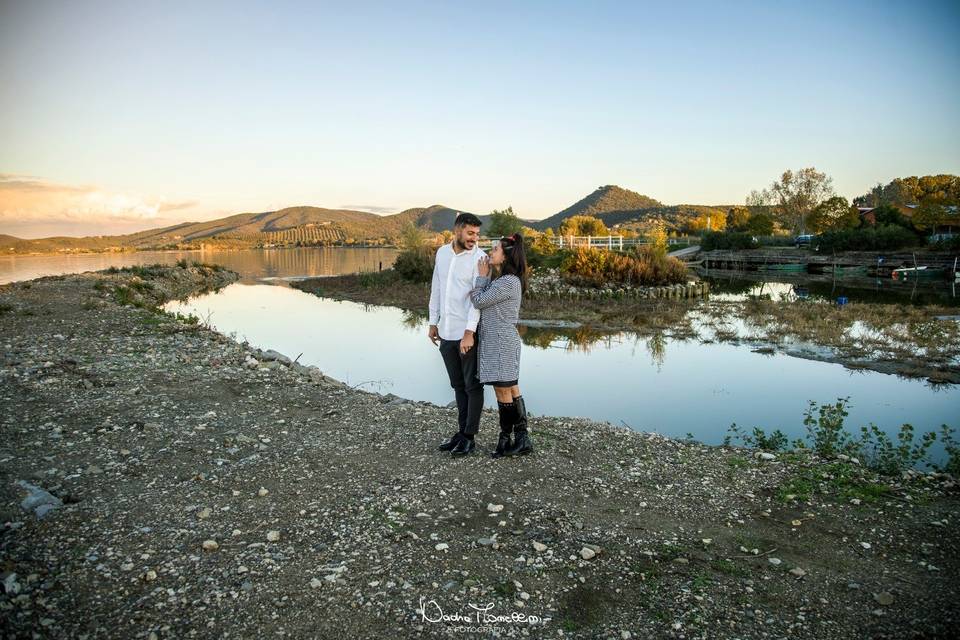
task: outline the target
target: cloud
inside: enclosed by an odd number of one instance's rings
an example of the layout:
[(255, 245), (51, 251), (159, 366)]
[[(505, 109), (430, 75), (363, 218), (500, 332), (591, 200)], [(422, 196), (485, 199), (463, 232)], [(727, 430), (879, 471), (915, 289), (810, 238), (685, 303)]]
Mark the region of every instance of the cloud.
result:
[(160, 212), (166, 212), (187, 209), (195, 207), (198, 203), (195, 201), (184, 201), (186, 202), (172, 203), (162, 203), (160, 207)]
[(397, 207), (389, 207), (370, 205), (341, 205), (340, 209), (369, 212), (381, 215), (385, 215), (395, 213), (401, 210)]
[(172, 222), (162, 214), (194, 208), (197, 203), (191, 201), (171, 202), (138, 194), (113, 191), (94, 186), (68, 185), (33, 176), (0, 173), (0, 227), (30, 233), (31, 228), (53, 229), (58, 225), (76, 232), (85, 228), (102, 232), (111, 228), (127, 230), (134, 227), (148, 228)]

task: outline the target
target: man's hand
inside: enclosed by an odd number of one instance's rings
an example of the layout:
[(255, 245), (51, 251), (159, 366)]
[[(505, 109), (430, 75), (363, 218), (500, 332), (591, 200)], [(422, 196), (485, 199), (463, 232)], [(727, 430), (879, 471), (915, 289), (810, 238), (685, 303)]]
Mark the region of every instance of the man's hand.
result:
[(460, 351), (461, 355), (466, 355), (469, 351), (474, 346), (475, 342), (474, 335), (472, 331), (466, 331), (463, 337), (460, 342)]
[(432, 341), (434, 345), (437, 345), (439, 341), (439, 336), (438, 329), (437, 325), (430, 325), (428, 331), (428, 338)]

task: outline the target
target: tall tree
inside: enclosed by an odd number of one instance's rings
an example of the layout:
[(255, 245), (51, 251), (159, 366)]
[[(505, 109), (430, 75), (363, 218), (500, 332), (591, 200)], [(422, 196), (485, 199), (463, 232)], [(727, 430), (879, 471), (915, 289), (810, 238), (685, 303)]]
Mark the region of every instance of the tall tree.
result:
[(406, 222), (401, 229), (398, 243), (401, 250), (412, 252), (421, 250), (427, 240), (427, 235), (425, 231), (411, 222)]
[(731, 231), (743, 231), (750, 217), (751, 212), (748, 208), (742, 207), (733, 207), (727, 212), (726, 228)]
[(568, 218), (561, 224), (560, 231), (561, 235), (588, 236), (594, 236), (609, 235), (609, 231), (603, 221), (598, 218), (591, 216), (576, 215)]
[(807, 218), (807, 225), (811, 231), (820, 232), (834, 230), (852, 229), (857, 227), (859, 223), (859, 215), (857, 209), (851, 206), (843, 196), (833, 196), (818, 205)]
[(779, 180), (772, 183), (769, 192), (776, 206), (781, 220), (795, 230), (802, 233), (806, 230), (806, 217), (822, 202), (833, 195), (832, 178), (812, 167), (808, 167), (795, 172), (791, 170), (785, 171)]
[(773, 234), (774, 230), (774, 223), (773, 219), (768, 213), (762, 212), (758, 212), (750, 215), (742, 230), (755, 236), (769, 236)]
[(523, 229), (523, 223), (513, 211), (512, 206), (508, 206), (505, 210), (495, 210), (491, 212), (491, 218), (487, 233), (489, 237), (493, 238), (509, 236), (519, 232)]
[(916, 210), (912, 217), (912, 221), (916, 228), (925, 231), (936, 231), (936, 227), (940, 225), (960, 225), (960, 218), (955, 211), (952, 214), (948, 207), (939, 203), (933, 198), (926, 198)]
[(860, 206), (878, 207), (885, 204), (896, 205), (916, 204), (926, 200), (948, 204), (955, 204), (960, 202), (960, 176), (949, 174), (940, 174), (917, 177), (913, 176), (901, 178), (896, 178), (886, 185), (878, 183), (870, 192), (854, 199), (854, 203)]

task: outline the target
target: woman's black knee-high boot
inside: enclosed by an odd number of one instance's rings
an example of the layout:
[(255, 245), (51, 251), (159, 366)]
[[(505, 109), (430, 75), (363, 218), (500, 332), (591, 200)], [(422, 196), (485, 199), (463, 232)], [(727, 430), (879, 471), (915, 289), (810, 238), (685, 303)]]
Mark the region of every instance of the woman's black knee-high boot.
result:
[(514, 401), (516, 416), (514, 424), (514, 439), (512, 445), (504, 451), (504, 456), (522, 455), (527, 454), (533, 451), (532, 442), (530, 441), (527, 426), (527, 418), (525, 402), (522, 396), (517, 396)]
[(516, 403), (503, 403), (498, 401), (498, 407), (500, 428), (500, 432), (496, 448), (491, 457), (497, 458), (502, 457), (504, 453), (512, 444), (511, 439), (514, 423), (513, 417), (516, 410)]

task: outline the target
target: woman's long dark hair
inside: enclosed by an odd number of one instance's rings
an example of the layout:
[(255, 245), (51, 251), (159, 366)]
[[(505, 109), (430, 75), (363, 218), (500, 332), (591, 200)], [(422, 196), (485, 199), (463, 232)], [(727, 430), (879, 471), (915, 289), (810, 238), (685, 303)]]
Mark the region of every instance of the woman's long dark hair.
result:
[(520, 279), (522, 287), (522, 292), (525, 293), (527, 286), (527, 268), (523, 236), (519, 232), (512, 235), (501, 238), (500, 243), (505, 256), (503, 262), (500, 266), (500, 276), (510, 274), (516, 275)]

